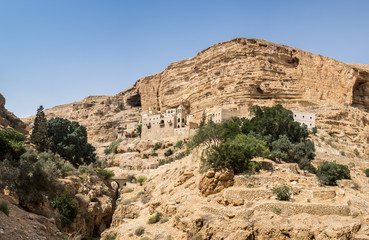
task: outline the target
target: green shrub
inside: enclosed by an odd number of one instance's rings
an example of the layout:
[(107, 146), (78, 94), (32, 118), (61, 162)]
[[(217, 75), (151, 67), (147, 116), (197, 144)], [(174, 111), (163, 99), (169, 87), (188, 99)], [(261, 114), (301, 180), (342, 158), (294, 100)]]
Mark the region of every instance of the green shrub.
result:
[(9, 212), (10, 214), (8, 203), (4, 201), (2, 201), (0, 205), (0, 211), (7, 215), (8, 216), (9, 216)]
[(139, 137), (141, 137), (142, 131), (142, 124), (138, 124), (136, 128), (136, 131)]
[(343, 156), (345, 156), (345, 152), (344, 151), (340, 151), (340, 155)]
[(171, 149), (169, 149), (163, 154), (167, 157), (173, 154), (173, 150)]
[(94, 169), (92, 164), (88, 165), (83, 164), (85, 165), (81, 165), (78, 167), (78, 171), (80, 174), (93, 175), (96, 173)]
[(57, 209), (61, 217), (61, 223), (63, 227), (69, 225), (73, 222), (77, 215), (78, 211), (78, 209), (74, 201), (73, 196), (71, 192), (67, 190), (58, 193), (54, 200), (50, 203), (54, 209)]
[(122, 143), (123, 139), (120, 138), (112, 142), (109, 146), (109, 147), (104, 150), (104, 153), (107, 155), (112, 153), (115, 154), (118, 146), (121, 141)]
[(19, 160), (20, 156), (24, 153), (26, 152), (24, 145), (25, 137), (20, 133), (15, 130), (10, 128), (8, 128), (0, 130), (0, 161), (4, 159), (12, 160), (16, 161)]
[(103, 179), (106, 180), (110, 179), (111, 178), (115, 175), (113, 171), (108, 170), (104, 169), (98, 169), (97, 172), (98, 176)]
[(149, 217), (148, 224), (154, 224), (158, 222), (162, 219), (163, 214), (160, 212), (156, 212), (156, 214), (150, 218)]
[(248, 136), (243, 134), (239, 134), (233, 139), (229, 139), (224, 143), (217, 146), (213, 145), (207, 153), (207, 157), (205, 160), (205, 165), (211, 168), (215, 168), (224, 167), (229, 169), (233, 169), (235, 173), (239, 173), (246, 170), (250, 167), (249, 160), (255, 157), (259, 156), (264, 157), (268, 157), (270, 152), (266, 145), (264, 141), (259, 140), (252, 136)]
[(368, 168), (364, 170), (364, 172), (367, 178), (368, 176), (369, 178), (369, 168)]
[(144, 176), (139, 176), (136, 181), (137, 182), (141, 185), (140, 186), (144, 185), (142, 184), (148, 179)]
[(180, 150), (183, 146), (183, 141), (181, 140), (179, 141), (175, 144), (174, 148), (179, 148)]
[(144, 234), (145, 230), (145, 227), (141, 226), (139, 227), (135, 230), (135, 234), (136, 236), (140, 236)]
[(154, 151), (155, 151), (161, 148), (162, 147), (162, 143), (159, 142), (155, 144), (153, 150)]
[(287, 186), (288, 185), (284, 185), (280, 187), (274, 187), (273, 189), (273, 193), (277, 195), (277, 199), (281, 201), (288, 201), (290, 200), (292, 195), (292, 191), (291, 187)]
[(113, 234), (109, 234), (106, 236), (106, 240), (115, 240), (116, 239), (116, 235), (118, 234), (115, 233)]
[(334, 162), (329, 162), (325, 161), (318, 167), (317, 174), (318, 180), (323, 184), (333, 186), (337, 185), (336, 181), (338, 180), (345, 179), (350, 179), (350, 171), (348, 167), (344, 165), (338, 164)]
[(125, 105), (123, 101), (119, 101), (118, 104), (118, 109), (119, 107), (122, 111), (123, 110), (125, 109)]
[(358, 157), (360, 157), (360, 154), (357, 148), (354, 149), (354, 154)]
[(315, 136), (317, 132), (317, 128), (315, 127), (313, 129), (312, 127), (312, 132)]

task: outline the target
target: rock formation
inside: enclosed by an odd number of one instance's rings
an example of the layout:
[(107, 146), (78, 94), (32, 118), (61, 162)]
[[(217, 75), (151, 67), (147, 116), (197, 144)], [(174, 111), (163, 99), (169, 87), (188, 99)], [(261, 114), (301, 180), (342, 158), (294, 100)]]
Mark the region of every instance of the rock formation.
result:
[[(238, 115), (247, 115), (249, 107), (255, 104), (271, 106), (280, 102), (289, 109), (313, 112), (317, 114), (317, 127), (323, 126), (328, 118), (330, 122), (333, 115), (338, 116), (336, 131), (346, 131), (351, 119), (342, 119), (344, 115), (360, 115), (364, 122), (359, 123), (364, 127), (369, 120), (368, 114), (364, 111), (355, 111), (359, 109), (366, 110), (369, 106), (369, 65), (357, 64), (346, 64), (333, 59), (294, 48), (257, 39), (236, 38), (232, 40), (216, 44), (200, 52), (194, 57), (170, 64), (163, 72), (140, 79), (131, 87), (115, 96), (100, 96), (88, 97), (82, 101), (55, 107), (45, 111), (49, 118), (56, 116), (78, 121), (87, 128), (90, 140), (97, 147), (108, 143), (117, 138), (128, 124), (139, 120), (141, 111), (147, 111), (149, 107), (156, 106), (163, 110), (183, 104), (198, 121), (204, 109), (219, 107), (237, 109)], [(33, 117), (25, 119), (29, 127), (33, 123)], [(357, 135), (361, 132), (354, 130), (349, 130)], [(119, 108), (120, 103), (124, 104), (126, 108)], [(362, 136), (360, 141), (365, 141)]]
[(0, 129), (2, 128), (6, 128), (8, 127), (13, 128), (18, 131), (24, 134), (28, 133), (27, 132), (25, 129), (26, 127), (25, 123), (24, 123), (17, 117), (12, 113), (8, 111), (5, 107), (5, 99), (1, 93), (0, 95)]

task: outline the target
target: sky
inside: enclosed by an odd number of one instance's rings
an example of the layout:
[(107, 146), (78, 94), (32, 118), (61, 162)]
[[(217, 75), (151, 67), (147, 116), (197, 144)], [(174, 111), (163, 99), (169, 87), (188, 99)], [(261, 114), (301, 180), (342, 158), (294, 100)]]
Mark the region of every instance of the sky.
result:
[(194, 56), (200, 51), (214, 44), (238, 37), (257, 38), (286, 45), (319, 54), (349, 63), (369, 64), (369, 1), (365, 0), (342, 1), (338, 0), (279, 0), (250, 1), (246, 0), (187, 0), (183, 1), (137, 0), (0, 0), (0, 92), (6, 99), (5, 107), (19, 117), (25, 117), (35, 114), (38, 106), (42, 105), (46, 108), (81, 100), (90, 95), (114, 95), (126, 89), (140, 78), (163, 71), (170, 63)]

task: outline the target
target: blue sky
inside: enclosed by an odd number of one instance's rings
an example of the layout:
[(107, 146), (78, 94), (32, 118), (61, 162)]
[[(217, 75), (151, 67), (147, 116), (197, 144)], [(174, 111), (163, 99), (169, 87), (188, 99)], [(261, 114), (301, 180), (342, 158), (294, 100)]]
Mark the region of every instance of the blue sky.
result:
[(369, 64), (369, 1), (363, 0), (342, 1), (338, 0), (310, 1), (269, 0), (262, 1), (212, 0), (160, 1), (84, 0), (0, 0), (0, 91), (6, 98), (6, 108), (20, 117), (26, 117), (35, 113), (39, 105), (49, 108), (58, 105), (80, 100), (90, 95), (114, 95), (133, 85), (135, 81), (142, 77), (160, 72), (171, 62), (194, 56), (198, 52), (216, 43), (237, 37), (258, 38), (287, 45), (347, 62)]

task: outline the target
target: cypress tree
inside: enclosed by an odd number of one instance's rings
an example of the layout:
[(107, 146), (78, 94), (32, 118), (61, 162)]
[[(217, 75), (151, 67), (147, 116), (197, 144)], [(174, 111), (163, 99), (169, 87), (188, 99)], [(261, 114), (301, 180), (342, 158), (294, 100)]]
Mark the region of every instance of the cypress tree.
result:
[(43, 152), (48, 150), (49, 148), (49, 142), (47, 128), (48, 128), (46, 116), (45, 115), (43, 106), (41, 105), (37, 110), (36, 119), (35, 117), (33, 129), (31, 136), (31, 142), (35, 144), (37, 150)]

